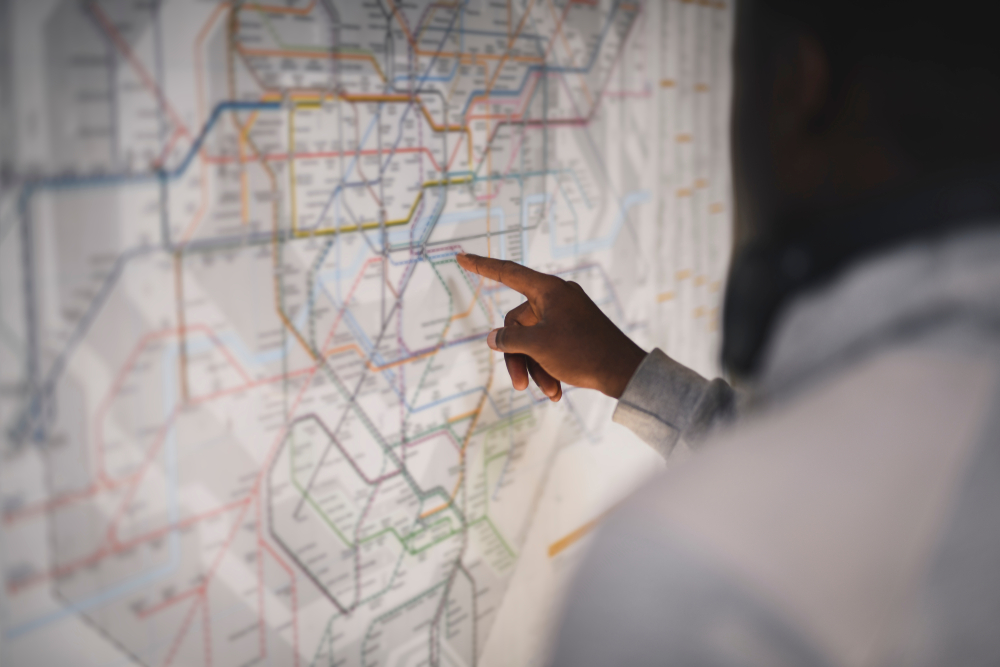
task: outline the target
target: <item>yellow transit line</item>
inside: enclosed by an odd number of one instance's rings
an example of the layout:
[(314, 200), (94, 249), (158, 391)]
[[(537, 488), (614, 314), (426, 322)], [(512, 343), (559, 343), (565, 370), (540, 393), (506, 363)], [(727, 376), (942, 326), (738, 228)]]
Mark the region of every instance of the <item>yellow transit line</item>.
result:
[(549, 558), (553, 558), (573, 545), (578, 542), (593, 530), (617, 505), (616, 505), (602, 513), (593, 519), (587, 522), (550, 544), (548, 548), (548, 554)]
[[(321, 108), (323, 103), (318, 99), (295, 101), (290, 111), (289, 122), (289, 150), (290, 198), (292, 229), (292, 237), (299, 238), (317, 236), (325, 236), (344, 233), (378, 229), (382, 226), (376, 221), (345, 226), (339, 228), (333, 227), (307, 231), (300, 230), (298, 225), (297, 204), (295, 180), (295, 156), (294, 149), (295, 134), (294, 130), (295, 120), (294, 116), (295, 110), (300, 108), (315, 109)], [(423, 183), (406, 216), (402, 218), (385, 222), (386, 227), (402, 226), (411, 222), (426, 188), (463, 184), (472, 182), (472, 175), (460, 176), (427, 181)]]

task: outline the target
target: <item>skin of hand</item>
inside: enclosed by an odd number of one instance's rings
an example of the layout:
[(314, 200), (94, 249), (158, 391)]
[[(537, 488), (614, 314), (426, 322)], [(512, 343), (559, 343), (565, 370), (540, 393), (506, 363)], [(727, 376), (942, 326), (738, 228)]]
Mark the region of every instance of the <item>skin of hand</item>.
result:
[(529, 375), (552, 401), (558, 401), (562, 394), (561, 383), (598, 390), (614, 398), (619, 398), (646, 353), (615, 325), (587, 295), (581, 286), (574, 282), (538, 272), (511, 261), (488, 258), (470, 254), (458, 254), (457, 259), (460, 266), (468, 271), (500, 283), (524, 295), (528, 300), (507, 313), (503, 327), (490, 332), (486, 341), (492, 349), (504, 352), (506, 365), (515, 389), (523, 390), (528, 387)]

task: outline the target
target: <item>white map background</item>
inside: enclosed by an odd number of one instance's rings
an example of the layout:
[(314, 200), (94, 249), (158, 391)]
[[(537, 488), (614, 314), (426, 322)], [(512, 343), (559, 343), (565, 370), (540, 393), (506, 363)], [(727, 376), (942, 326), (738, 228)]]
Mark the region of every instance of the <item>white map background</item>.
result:
[(196, 0), (0, 1), (2, 193), (0, 197), (0, 661), (5, 665), (525, 665), (542, 663), (561, 592), (587, 532), (610, 506), (663, 463), (609, 418), (614, 403), (592, 392), (569, 390), (560, 404), (511, 390), (501, 358), (483, 340), (521, 297), (463, 272), (453, 260), (458, 250), (511, 259), (574, 279), (633, 337), (709, 374), (715, 372), (720, 287), (728, 255), (730, 209), (727, 152), (731, 7), (724, 1), (476, 0), (445, 2), (271, 0), (274, 4)]

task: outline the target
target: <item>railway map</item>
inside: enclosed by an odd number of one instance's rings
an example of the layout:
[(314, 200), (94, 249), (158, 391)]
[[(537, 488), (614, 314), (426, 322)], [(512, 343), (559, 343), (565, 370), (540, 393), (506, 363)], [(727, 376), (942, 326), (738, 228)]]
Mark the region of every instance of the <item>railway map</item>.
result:
[(731, 204), (727, 149), (731, 0), (260, 0), (0, 0), (0, 575), (0, 662), (6, 665), (301, 666), (529, 665), (543, 663), (560, 592), (589, 530), (617, 499), (663, 463), (611, 419), (613, 400), (571, 387), (555, 405), (537, 390), (513, 392), (501, 357), (484, 343), (521, 295), (461, 270), (454, 257), (462, 251), (512, 260), (577, 281), (623, 330), (706, 374), (715, 373), (721, 287), (728, 259)]

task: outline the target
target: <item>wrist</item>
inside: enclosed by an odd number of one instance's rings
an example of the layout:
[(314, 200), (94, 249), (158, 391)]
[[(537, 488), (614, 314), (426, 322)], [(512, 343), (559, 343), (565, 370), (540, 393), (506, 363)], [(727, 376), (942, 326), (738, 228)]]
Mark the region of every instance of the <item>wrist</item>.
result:
[(629, 346), (615, 354), (606, 366), (609, 370), (600, 390), (605, 394), (617, 400), (624, 392), (629, 382), (646, 356), (646, 352), (629, 339)]

